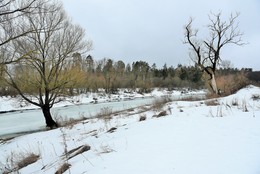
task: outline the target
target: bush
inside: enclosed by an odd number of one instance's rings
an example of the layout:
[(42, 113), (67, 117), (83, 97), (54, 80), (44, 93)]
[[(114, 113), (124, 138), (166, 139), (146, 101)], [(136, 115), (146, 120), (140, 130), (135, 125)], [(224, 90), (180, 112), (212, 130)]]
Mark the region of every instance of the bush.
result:
[(242, 73), (237, 73), (235, 74), (223, 75), (219, 77), (216, 78), (216, 82), (218, 86), (218, 87), (222, 92), (221, 94), (225, 96), (228, 95), (233, 94), (239, 90), (243, 88), (249, 84), (249, 82), (245, 75)]

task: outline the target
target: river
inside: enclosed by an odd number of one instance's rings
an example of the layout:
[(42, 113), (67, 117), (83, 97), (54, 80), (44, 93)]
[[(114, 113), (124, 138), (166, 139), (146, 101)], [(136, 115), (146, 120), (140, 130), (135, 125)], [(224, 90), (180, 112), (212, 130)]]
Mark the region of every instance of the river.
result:
[[(11, 137), (33, 132), (45, 130), (45, 121), (41, 109), (35, 109), (33, 110), (24, 110), (12, 112), (4, 113), (0, 114), (0, 139)], [(141, 106), (150, 104), (156, 99), (153, 97), (147, 97), (145, 98), (136, 98), (132, 100), (122, 100), (118, 101), (108, 102), (93, 104), (94, 103), (76, 105), (72, 105), (64, 107), (60, 107), (52, 108), (51, 111), (53, 117), (61, 118), (64, 120), (72, 118), (77, 119), (82, 118), (83, 115), (86, 118), (94, 117), (100, 112), (102, 108), (110, 108), (113, 112), (120, 111)], [(173, 100), (189, 97), (195, 97), (204, 98), (205, 96), (204, 94), (192, 95), (179, 95), (171, 96)]]
[[(0, 138), (3, 138), (36, 131), (45, 130), (45, 121), (41, 109), (35, 109), (33, 110), (25, 110), (6, 113), (0, 114)], [(64, 107), (60, 107), (52, 108), (51, 112), (54, 118), (56, 117), (64, 119), (68, 119), (72, 118), (77, 119), (83, 116), (87, 118), (92, 117), (99, 113), (102, 108), (109, 108), (113, 111), (119, 111), (137, 107), (149, 104), (151, 104), (154, 99), (155, 98), (150, 97), (146, 98), (139, 98), (132, 100), (118, 101), (101, 103), (93, 104), (94, 103), (87, 104), (73, 105)]]

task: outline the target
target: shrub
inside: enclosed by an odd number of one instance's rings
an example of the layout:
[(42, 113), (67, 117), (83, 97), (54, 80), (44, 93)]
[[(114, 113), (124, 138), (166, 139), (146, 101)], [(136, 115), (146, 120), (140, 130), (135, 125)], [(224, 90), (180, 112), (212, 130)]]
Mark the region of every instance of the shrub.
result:
[(218, 88), (222, 91), (222, 95), (226, 96), (227, 95), (233, 94), (239, 90), (243, 88), (249, 84), (249, 82), (245, 74), (241, 73), (237, 73), (235, 74), (223, 75), (219, 77), (216, 78), (216, 82), (218, 86)]

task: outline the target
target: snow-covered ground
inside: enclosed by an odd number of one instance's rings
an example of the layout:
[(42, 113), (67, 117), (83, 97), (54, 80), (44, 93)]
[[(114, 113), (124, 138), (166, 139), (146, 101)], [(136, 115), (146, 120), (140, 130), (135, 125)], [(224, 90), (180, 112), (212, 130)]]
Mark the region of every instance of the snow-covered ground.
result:
[[(35, 162), (25, 167), (21, 168), (18, 172), (23, 174), (34, 173), (55, 173), (62, 165), (66, 163), (70, 165), (69, 169), (64, 173), (78, 174), (82, 173), (97, 174), (146, 174), (174, 174), (260, 174), (260, 88), (253, 86), (249, 86), (228, 97), (203, 101), (175, 101), (168, 103), (162, 107), (156, 107), (157, 103), (153, 108), (148, 110), (144, 107), (123, 111), (114, 115), (86, 120), (78, 124), (49, 131), (35, 133), (18, 137), (0, 144), (0, 173), (6, 172), (16, 169), (19, 161), (24, 160), (31, 153), (38, 155), (39, 159)], [(141, 117), (146, 119), (143, 121), (139, 121)], [(89, 145), (91, 150), (86, 150)], [(82, 149), (86, 152), (79, 153)], [(157, 91), (154, 95), (159, 95)]]

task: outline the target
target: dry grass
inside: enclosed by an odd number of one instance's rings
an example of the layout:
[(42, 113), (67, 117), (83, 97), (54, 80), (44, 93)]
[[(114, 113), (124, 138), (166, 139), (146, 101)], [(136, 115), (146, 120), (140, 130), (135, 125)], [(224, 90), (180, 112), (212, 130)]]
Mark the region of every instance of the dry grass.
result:
[(33, 153), (29, 153), (31, 154), (27, 154), (29, 155), (25, 157), (19, 161), (18, 161), (17, 165), (19, 169), (20, 169), (29, 165), (36, 162), (39, 158), (40, 156)]
[(105, 108), (101, 108), (100, 112), (96, 115), (96, 117), (102, 119), (107, 120), (111, 120), (112, 118), (112, 116), (113, 112), (111, 107), (103, 107)]
[(152, 103), (152, 104), (151, 108), (155, 110), (160, 110), (164, 107), (166, 103), (170, 102), (173, 100), (168, 96), (164, 96), (164, 97), (157, 99), (155, 99)]
[(249, 83), (247, 78), (245, 74), (241, 73), (236, 73), (238, 74), (234, 74), (224, 75), (216, 78), (216, 82), (218, 86), (218, 88), (222, 91), (222, 95), (225, 96), (232, 94), (233, 94), (240, 89), (248, 85)]
[(206, 106), (215, 106), (219, 105), (219, 104), (218, 100), (214, 99), (210, 99), (212, 100), (207, 100), (204, 102)]
[(61, 166), (60, 167), (55, 173), (56, 174), (62, 174), (63, 173), (69, 169), (71, 165), (67, 163), (65, 163)]
[(16, 154), (12, 152), (10, 156), (7, 158), (5, 166), (5, 171), (1, 171), (5, 174), (12, 173), (19, 173), (18, 170), (36, 162), (40, 157), (40, 156), (33, 153), (22, 153)]
[(215, 93), (207, 93), (206, 98), (207, 99), (215, 99), (221, 97), (221, 96)]
[(54, 118), (56, 122), (59, 126), (60, 127), (69, 127), (70, 129), (74, 127), (73, 126), (77, 124), (82, 121), (87, 120), (87, 117), (85, 117), (84, 113), (80, 113), (80, 117), (76, 119), (72, 118), (68, 118), (67, 116), (63, 116), (54, 114)]
[(183, 97), (179, 99), (176, 100), (178, 101), (200, 101), (204, 99), (203, 97), (194, 95), (195, 96), (191, 96)]
[(160, 117), (167, 116), (167, 111), (162, 111), (157, 115), (152, 116), (158, 118)]

